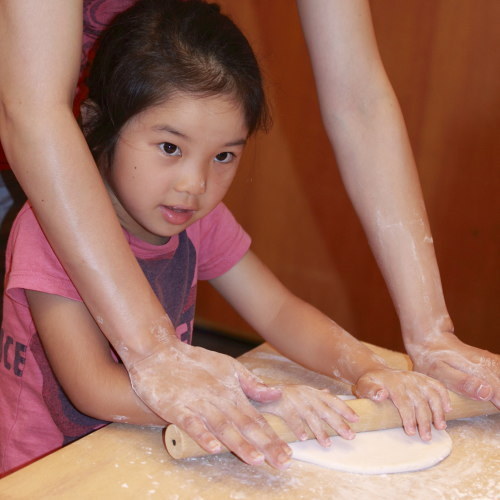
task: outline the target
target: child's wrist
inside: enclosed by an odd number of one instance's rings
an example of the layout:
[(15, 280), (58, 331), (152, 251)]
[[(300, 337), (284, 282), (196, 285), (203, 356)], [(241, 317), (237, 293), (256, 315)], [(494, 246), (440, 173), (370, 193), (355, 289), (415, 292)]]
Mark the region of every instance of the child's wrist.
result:
[(384, 363), (377, 360), (372, 363), (364, 365), (360, 370), (357, 378), (355, 384), (357, 384), (362, 377), (368, 377), (373, 376), (380, 375), (381, 371), (383, 373), (390, 371), (395, 371)]

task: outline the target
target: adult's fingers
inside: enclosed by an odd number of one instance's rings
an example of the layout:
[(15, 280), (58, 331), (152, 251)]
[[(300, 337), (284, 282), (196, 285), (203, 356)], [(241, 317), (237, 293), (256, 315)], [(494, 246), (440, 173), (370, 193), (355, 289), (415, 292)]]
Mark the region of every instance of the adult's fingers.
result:
[(426, 339), (425, 343), (408, 344), (407, 348), (414, 364), (415, 369), (442, 382), (452, 391), (473, 399), (491, 401), (500, 409), (500, 355), (465, 344), (450, 332), (444, 332), (441, 336), (436, 336), (431, 339)]
[(216, 429), (215, 434), (223, 443), (243, 460), (248, 462), (247, 458), (258, 460), (264, 460), (270, 465), (281, 470), (289, 465), (292, 453), (291, 448), (278, 436), (259, 412), (247, 402), (244, 402), (236, 405), (227, 405), (223, 410), (223, 414), (224, 418), (229, 419), (237, 432), (237, 434), (233, 433), (221, 436)]
[(203, 448), (210, 453), (217, 453), (221, 448), (221, 443), (242, 460), (251, 465), (260, 465), (266, 461), (270, 465), (279, 469), (283, 469), (288, 465), (291, 455), (291, 450), (288, 445), (279, 438), (260, 413), (255, 410), (246, 400), (236, 404), (225, 399), (214, 401), (206, 400), (197, 400), (191, 408), (177, 407), (173, 422), (181, 428)]
[(176, 421), (174, 422), (178, 427), (182, 429), (205, 450), (210, 453), (216, 453), (220, 452), (222, 448), (222, 444), (208, 428), (203, 418), (202, 418), (194, 412), (186, 408), (179, 408), (176, 412)]
[(434, 365), (432, 372), (432, 376), (440, 380), (452, 391), (463, 395), (473, 399), (482, 400), (490, 400), (494, 395), (493, 388), (486, 382), (482, 379), (476, 376), (456, 368), (445, 362), (439, 362)]

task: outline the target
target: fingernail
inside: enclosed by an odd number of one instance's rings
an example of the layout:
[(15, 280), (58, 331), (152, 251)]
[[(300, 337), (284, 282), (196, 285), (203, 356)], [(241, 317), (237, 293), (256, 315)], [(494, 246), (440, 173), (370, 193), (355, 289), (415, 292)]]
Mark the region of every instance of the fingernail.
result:
[(379, 390), (373, 397), (373, 399), (378, 400), (380, 400), (382, 398), (383, 394), (383, 390)]
[(282, 389), (278, 386), (269, 386), (265, 385), (264, 388), (265, 389), (273, 391), (280, 393), (282, 392)]
[(213, 440), (209, 442), (208, 446), (211, 451), (215, 453), (221, 450), (221, 444), (217, 441)]
[(480, 386), (477, 392), (477, 396), (481, 399), (483, 400), (487, 400), (491, 398), (492, 391), (490, 386), (480, 385)]
[(265, 458), (263, 454), (259, 452), (255, 451), (254, 451), (250, 453), (250, 457), (253, 462), (255, 462), (259, 463), (264, 462)]
[(290, 463), (290, 456), (287, 454), (289, 453), (280, 453), (278, 457), (278, 462), (282, 465), (286, 465)]

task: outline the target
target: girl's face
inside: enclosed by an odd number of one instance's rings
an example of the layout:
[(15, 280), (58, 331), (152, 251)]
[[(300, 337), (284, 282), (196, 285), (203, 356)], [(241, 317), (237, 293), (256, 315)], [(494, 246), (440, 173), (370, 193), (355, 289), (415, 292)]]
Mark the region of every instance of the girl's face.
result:
[(113, 159), (106, 179), (112, 200), (122, 226), (135, 236), (153, 244), (164, 244), (171, 236), (179, 233), (194, 222), (209, 213), (224, 197), (234, 177), (248, 134), (243, 111), (234, 99), (227, 96), (199, 97), (183, 94), (178, 94), (164, 103), (148, 109), (130, 119), (123, 127), (115, 147)]

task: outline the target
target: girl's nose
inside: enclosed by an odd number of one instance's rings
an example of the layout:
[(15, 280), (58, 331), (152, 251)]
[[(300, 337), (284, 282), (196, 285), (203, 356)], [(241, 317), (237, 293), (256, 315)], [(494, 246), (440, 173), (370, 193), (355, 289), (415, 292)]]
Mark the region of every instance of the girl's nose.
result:
[(176, 190), (180, 192), (185, 192), (192, 195), (200, 195), (205, 193), (207, 181), (206, 169), (202, 167), (194, 166), (183, 168), (178, 178), (176, 185)]

